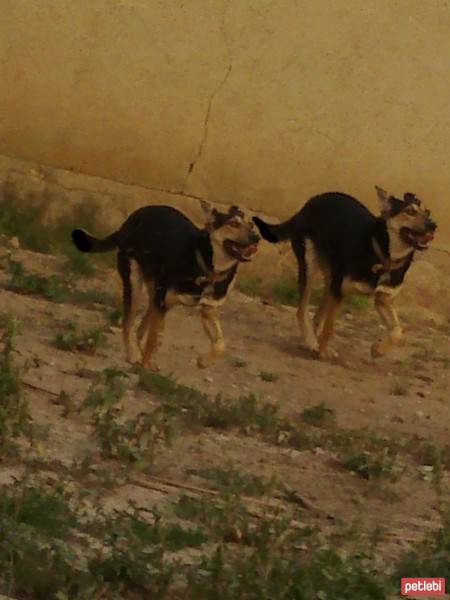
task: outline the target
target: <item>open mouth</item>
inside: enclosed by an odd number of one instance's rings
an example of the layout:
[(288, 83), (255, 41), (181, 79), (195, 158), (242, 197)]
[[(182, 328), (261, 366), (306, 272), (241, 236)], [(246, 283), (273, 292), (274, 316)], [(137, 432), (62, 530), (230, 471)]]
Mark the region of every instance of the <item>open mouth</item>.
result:
[(243, 244), (235, 241), (229, 240), (225, 240), (223, 245), (227, 253), (232, 257), (242, 262), (250, 261), (256, 252), (258, 248), (258, 243), (247, 244)]
[(424, 250), (428, 248), (429, 243), (433, 240), (434, 236), (434, 231), (417, 231), (404, 227), (403, 227), (400, 232), (403, 240), (408, 244), (419, 250)]

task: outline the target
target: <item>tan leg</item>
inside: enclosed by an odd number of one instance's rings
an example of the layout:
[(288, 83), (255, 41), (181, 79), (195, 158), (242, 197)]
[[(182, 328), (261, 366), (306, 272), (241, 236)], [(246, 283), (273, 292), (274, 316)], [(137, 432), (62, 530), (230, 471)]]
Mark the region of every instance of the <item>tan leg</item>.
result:
[(304, 257), (299, 256), (299, 302), (297, 312), (297, 319), (300, 330), (301, 331), (307, 348), (313, 351), (317, 351), (318, 344), (312, 321), (308, 310), (310, 297), (312, 291), (314, 274), (316, 270), (316, 259), (312, 243), (306, 238), (305, 243)]
[(323, 294), (319, 305), (315, 314), (313, 324), (314, 322), (314, 330), (316, 336), (320, 336), (322, 332), (323, 328), (325, 315), (325, 311), (327, 304), (327, 298), (329, 294), (329, 290), (326, 288), (324, 288)]
[(211, 350), (206, 354), (198, 357), (197, 363), (200, 368), (206, 368), (218, 357), (224, 353), (225, 347), (222, 330), (218, 319), (216, 315), (215, 308), (211, 306), (203, 305), (201, 308), (201, 316), (204, 329), (211, 342)]
[(342, 300), (340, 298), (336, 298), (331, 292), (327, 292), (324, 301), (324, 306), (322, 310), (323, 314), (323, 324), (321, 333), (319, 339), (319, 356), (323, 358), (333, 356), (333, 354), (328, 349), (328, 343), (333, 333), (334, 325)]
[(154, 305), (153, 301), (150, 301), (148, 310), (141, 324), (140, 328), (142, 327), (144, 322), (147, 329), (147, 337), (142, 359), (142, 366), (151, 370), (159, 371), (159, 367), (152, 361), (153, 355), (160, 343), (164, 325), (165, 312), (160, 310)]
[(154, 299), (154, 282), (146, 282), (146, 284), (148, 295), (148, 306), (146, 311), (136, 332), (136, 340), (142, 356), (143, 356), (145, 348), (145, 336), (149, 329), (151, 317), (151, 313), (153, 309)]
[(371, 353), (374, 358), (382, 356), (391, 349), (392, 346), (398, 344), (402, 336), (402, 329), (395, 309), (393, 305), (393, 299), (389, 294), (381, 292), (375, 292), (375, 307), (383, 323), (386, 327), (388, 331), (387, 335), (373, 344), (371, 349)]
[(130, 335), (139, 305), (141, 298), (143, 280), (138, 265), (134, 261), (130, 261), (129, 266), (129, 275), (124, 288), (124, 316), (122, 326), (123, 344), (124, 342), (126, 360), (131, 363), (138, 362), (138, 354), (137, 349), (131, 341)]

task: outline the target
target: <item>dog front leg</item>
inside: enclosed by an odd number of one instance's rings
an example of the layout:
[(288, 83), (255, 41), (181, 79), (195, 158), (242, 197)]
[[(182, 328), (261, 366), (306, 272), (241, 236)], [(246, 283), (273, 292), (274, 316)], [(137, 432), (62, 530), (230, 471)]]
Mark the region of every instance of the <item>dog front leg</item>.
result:
[(393, 305), (393, 298), (391, 294), (383, 292), (375, 292), (375, 307), (383, 323), (388, 331), (387, 335), (373, 344), (371, 350), (372, 357), (375, 358), (382, 356), (391, 349), (392, 346), (398, 344), (402, 336), (402, 329), (395, 309)]
[(321, 311), (322, 315), (322, 324), (319, 340), (319, 356), (322, 358), (328, 358), (334, 356), (335, 353), (331, 352), (328, 348), (329, 341), (333, 333), (335, 321), (342, 301), (342, 297), (338, 297), (329, 291), (324, 301), (323, 307)]
[(222, 331), (220, 323), (216, 315), (215, 307), (205, 305), (201, 307), (201, 318), (204, 329), (211, 342), (211, 350), (206, 354), (198, 357), (197, 363), (200, 368), (207, 368), (215, 359), (223, 354), (225, 349), (225, 345)]
[[(155, 371), (160, 370), (156, 363), (152, 362), (154, 352), (158, 347), (160, 343), (162, 334), (164, 328), (165, 312), (154, 305), (153, 302), (150, 302), (147, 312), (140, 327), (141, 331), (143, 327), (147, 327), (147, 335), (142, 360), (142, 367)], [(145, 333), (141, 333), (142, 338)]]

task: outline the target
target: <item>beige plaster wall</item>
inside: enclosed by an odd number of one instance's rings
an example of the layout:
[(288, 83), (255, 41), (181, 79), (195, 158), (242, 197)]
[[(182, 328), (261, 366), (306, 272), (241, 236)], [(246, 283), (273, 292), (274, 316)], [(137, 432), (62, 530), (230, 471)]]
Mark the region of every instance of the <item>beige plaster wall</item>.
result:
[(450, 167), (448, 157), (450, 145), (450, 2), (441, 0), (0, 0), (0, 154), (130, 183), (223, 201), (241, 202), (278, 216), (288, 215), (313, 193), (335, 189), (355, 194), (374, 206), (374, 183), (396, 192), (413, 191), (427, 200), (440, 224), (437, 245), (450, 247)]

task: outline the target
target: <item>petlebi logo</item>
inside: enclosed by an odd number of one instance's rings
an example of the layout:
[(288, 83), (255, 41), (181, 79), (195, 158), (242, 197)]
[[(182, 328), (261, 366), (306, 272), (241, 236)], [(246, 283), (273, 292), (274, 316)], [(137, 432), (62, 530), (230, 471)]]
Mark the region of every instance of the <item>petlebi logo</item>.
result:
[(422, 596), (431, 597), (436, 597), (445, 595), (446, 591), (446, 585), (445, 578), (401, 578), (401, 594), (404, 596), (411, 596), (418, 597)]

